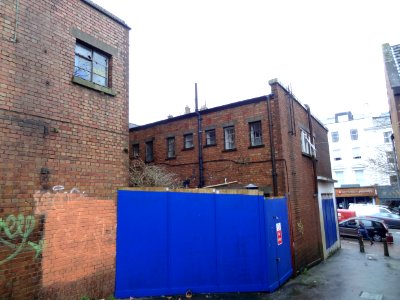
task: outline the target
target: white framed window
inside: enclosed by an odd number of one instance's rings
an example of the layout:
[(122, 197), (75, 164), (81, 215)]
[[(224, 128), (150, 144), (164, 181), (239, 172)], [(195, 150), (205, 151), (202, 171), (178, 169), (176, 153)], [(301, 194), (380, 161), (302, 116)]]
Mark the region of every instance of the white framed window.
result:
[(339, 142), (339, 132), (337, 131), (333, 131), (335, 132), (331, 132), (331, 136), (333, 144), (334, 143)]
[(364, 180), (364, 170), (354, 170), (355, 177), (356, 183), (362, 185)]
[(227, 150), (232, 150), (236, 148), (235, 143), (235, 130), (234, 126), (224, 127), (224, 149)]
[(394, 155), (393, 151), (387, 151), (386, 154), (387, 159), (387, 163), (392, 164), (396, 161), (394, 159)]
[(356, 148), (352, 148), (352, 151), (353, 159), (361, 159), (361, 148), (359, 147), (354, 147)]
[(391, 134), (393, 134), (389, 131), (387, 132), (385, 132), (383, 133), (384, 137), (384, 143), (390, 143), (391, 141)]
[(333, 159), (336, 161), (338, 161), (342, 160), (341, 152), (340, 149), (336, 149), (332, 151), (333, 155)]
[(206, 137), (206, 146), (211, 146), (216, 145), (216, 133), (215, 129), (209, 129), (211, 130), (207, 130), (205, 131)]
[(350, 129), (350, 136), (352, 141), (358, 140), (358, 130), (356, 129)]
[(108, 78), (109, 66), (109, 56), (98, 50), (92, 47), (77, 41), (75, 48), (75, 57), (74, 72), (74, 76), (94, 83), (105, 87), (109, 86)]
[(335, 178), (338, 182), (337, 183), (338, 185), (342, 185), (344, 182), (344, 171), (335, 171)]
[(167, 140), (167, 158), (174, 158), (175, 156), (175, 137), (168, 137)]
[(305, 154), (312, 156), (315, 156), (316, 154), (315, 147), (313, 142), (313, 138), (311, 138), (310, 134), (306, 131), (302, 129), (301, 130), (301, 141), (302, 153)]
[(259, 146), (263, 144), (262, 141), (262, 132), (261, 121), (259, 121), (255, 122), (249, 123), (250, 131), (250, 145), (253, 146)]
[(189, 133), (191, 134), (185, 134), (184, 137), (184, 149), (190, 149), (194, 147), (193, 138), (193, 133)]

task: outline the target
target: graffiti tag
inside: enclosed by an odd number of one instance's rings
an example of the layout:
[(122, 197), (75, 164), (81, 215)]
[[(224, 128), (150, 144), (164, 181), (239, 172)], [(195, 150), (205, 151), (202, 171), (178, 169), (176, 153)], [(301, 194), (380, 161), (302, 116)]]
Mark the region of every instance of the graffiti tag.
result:
[(41, 240), (37, 243), (28, 240), (34, 229), (35, 225), (35, 217), (30, 215), (25, 217), (23, 214), (19, 214), (16, 218), (16, 216), (12, 214), (3, 220), (3, 218), (0, 218), (0, 246), (2, 244), (7, 247), (15, 251), (3, 260), (0, 260), (0, 265), (14, 258), (24, 249), (28, 247), (30, 249), (32, 248), (35, 252), (35, 259), (39, 256), (43, 249), (43, 240)]

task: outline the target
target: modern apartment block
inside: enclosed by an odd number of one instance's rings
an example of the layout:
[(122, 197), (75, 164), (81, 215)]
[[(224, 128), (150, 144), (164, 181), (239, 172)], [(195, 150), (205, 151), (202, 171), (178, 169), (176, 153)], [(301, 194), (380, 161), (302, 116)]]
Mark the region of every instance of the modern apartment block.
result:
[(350, 112), (337, 113), (334, 117), (323, 122), (329, 130), (329, 142), (330, 154), (333, 178), (337, 180), (334, 187), (363, 187), (377, 185), (388, 185), (396, 182), (397, 178), (395, 171), (394, 164), (395, 160), (391, 136), (392, 132), (389, 113), (385, 113), (378, 116), (373, 116), (370, 114), (354, 115)]

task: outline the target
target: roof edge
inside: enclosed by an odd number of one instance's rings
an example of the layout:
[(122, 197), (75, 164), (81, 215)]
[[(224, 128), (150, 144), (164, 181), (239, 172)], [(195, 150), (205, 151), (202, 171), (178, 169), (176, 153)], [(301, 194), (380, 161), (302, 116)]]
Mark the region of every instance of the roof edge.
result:
[(124, 21), (108, 11), (99, 5), (90, 0), (81, 0), (81, 1), (107, 16), (116, 22), (123, 26), (129, 30), (131, 29)]
[[(271, 86), (275, 84), (279, 85), (286, 93), (290, 94), (297, 103), (306, 111), (307, 111), (307, 104), (304, 104), (299, 100), (297, 98), (289, 89), (284, 86), (283, 85), (277, 78), (275, 78), (268, 81), (268, 82), (270, 85)], [(313, 113), (311, 113), (311, 117), (324, 128), (327, 132), (329, 131), (327, 127), (323, 124), (323, 122), (316, 117)]]
[[(203, 115), (231, 108), (233, 108), (254, 103), (261, 102), (274, 96), (270, 94), (268, 95), (261, 96), (254, 98), (248, 99), (226, 104), (224, 105), (198, 111), (202, 115)], [(193, 112), (186, 114), (154, 122), (128, 129), (130, 131), (141, 130), (159, 125), (164, 124), (184, 119), (192, 118), (197, 116), (197, 112)]]

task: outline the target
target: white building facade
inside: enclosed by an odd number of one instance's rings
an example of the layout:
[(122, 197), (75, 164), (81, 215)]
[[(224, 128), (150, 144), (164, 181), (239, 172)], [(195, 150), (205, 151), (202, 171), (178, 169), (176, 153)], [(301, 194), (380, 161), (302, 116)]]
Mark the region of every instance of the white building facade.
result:
[(329, 130), (329, 144), (333, 178), (336, 180), (335, 187), (360, 187), (378, 185), (389, 185), (397, 182), (397, 178), (395, 170), (395, 161), (394, 148), (392, 142), (392, 130), (389, 113), (385, 113), (378, 116), (366, 115), (355, 116), (350, 112), (336, 113), (334, 117), (325, 121), (324, 124)]

